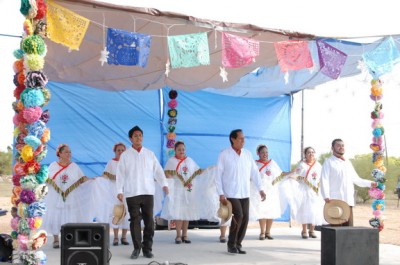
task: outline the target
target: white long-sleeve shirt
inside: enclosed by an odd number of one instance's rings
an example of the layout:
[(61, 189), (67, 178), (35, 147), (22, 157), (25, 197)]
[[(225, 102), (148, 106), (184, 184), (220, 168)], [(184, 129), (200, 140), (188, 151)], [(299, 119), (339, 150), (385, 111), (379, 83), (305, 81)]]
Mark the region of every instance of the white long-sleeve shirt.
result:
[(216, 184), (218, 195), (223, 195), (228, 198), (234, 198), (241, 199), (250, 197), (250, 178), (252, 180), (259, 191), (263, 190), (263, 186), (261, 180), (258, 168), (249, 150), (243, 149), (242, 148), (239, 156), (231, 146), (221, 152), (218, 158)]
[(116, 178), (117, 193), (123, 193), (125, 198), (141, 195), (154, 195), (155, 191), (155, 186), (154, 179), (159, 183), (161, 187), (168, 186), (166, 177), (162, 168), (154, 153), (144, 147), (141, 148), (140, 152), (131, 147), (122, 153), (117, 167)]
[(370, 187), (372, 182), (372, 181), (360, 178), (356, 172), (353, 166), (349, 160), (343, 160), (333, 155), (326, 159), (322, 167), (321, 178), (321, 193), (324, 199), (328, 198), (331, 199), (337, 199), (342, 200), (347, 202), (349, 206), (355, 206), (354, 195), (354, 184), (361, 187)]

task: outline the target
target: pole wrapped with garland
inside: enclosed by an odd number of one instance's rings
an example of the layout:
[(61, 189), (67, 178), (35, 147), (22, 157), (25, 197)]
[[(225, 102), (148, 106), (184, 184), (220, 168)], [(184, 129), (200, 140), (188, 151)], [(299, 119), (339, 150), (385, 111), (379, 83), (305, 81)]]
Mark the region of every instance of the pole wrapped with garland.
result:
[(50, 91), (45, 87), (48, 81), (42, 70), (43, 70), (47, 49), (44, 39), (46, 35), (46, 24), (44, 20), (47, 12), (47, 7), (44, 0), (21, 0), (20, 12), (26, 17), (23, 26), (23, 34), (19, 49), (14, 51), (14, 56), (16, 60), (13, 65), (15, 90), (14, 95), (16, 99), (12, 106), (15, 112), (13, 119), (14, 127), (14, 147), (15, 153), (13, 171), (13, 187), (11, 199), (12, 204), (18, 211), (11, 221), (13, 244), (14, 251), (13, 262), (29, 265), (45, 264), (47, 260), (45, 253), (39, 249), (47, 242), (47, 232), (40, 229), (46, 209), (43, 199), (47, 193), (46, 179), (48, 178), (48, 167), (39, 163), (47, 155), (47, 143), (50, 139), (50, 131), (46, 126), (50, 116), (48, 110), (43, 110), (50, 100)]
[(377, 186), (369, 189), (369, 196), (375, 200), (372, 203), (373, 215), (374, 217), (369, 220), (370, 225), (380, 231), (384, 228), (384, 219), (382, 213), (385, 208), (385, 196), (384, 192), (385, 188), (385, 178), (386, 168), (384, 165), (384, 128), (382, 124), (382, 120), (384, 116), (382, 110), (382, 105), (381, 101), (383, 94), (382, 81), (379, 79), (373, 79), (371, 82), (371, 93), (370, 97), (375, 103), (374, 109), (371, 113), (372, 125), (372, 131), (373, 137), (370, 146), (373, 152), (372, 157), (372, 161), (374, 168), (371, 173), (372, 176), (377, 184)]

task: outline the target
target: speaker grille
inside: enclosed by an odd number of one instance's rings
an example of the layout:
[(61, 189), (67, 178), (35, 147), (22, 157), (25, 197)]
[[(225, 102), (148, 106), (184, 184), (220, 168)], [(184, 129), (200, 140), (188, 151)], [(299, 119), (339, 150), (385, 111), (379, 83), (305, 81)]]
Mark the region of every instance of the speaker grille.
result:
[(75, 265), (79, 264), (92, 265), (108, 265), (109, 233), (109, 224), (105, 223), (71, 223), (61, 226), (61, 265)]

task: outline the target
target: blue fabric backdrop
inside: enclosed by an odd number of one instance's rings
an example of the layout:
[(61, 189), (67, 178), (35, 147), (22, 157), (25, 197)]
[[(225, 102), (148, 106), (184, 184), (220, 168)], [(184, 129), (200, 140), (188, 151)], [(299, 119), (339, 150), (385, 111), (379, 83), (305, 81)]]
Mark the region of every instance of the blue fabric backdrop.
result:
[[(143, 91), (131, 90), (116, 92), (101, 90), (73, 83), (65, 83), (49, 82), (48, 87), (51, 92), (51, 99), (49, 105), (44, 108), (50, 110), (50, 118), (48, 125), (51, 131), (51, 139), (48, 144), (48, 152), (46, 157), (42, 162), (46, 164), (56, 161), (55, 150), (60, 143), (66, 143), (71, 147), (72, 155), (72, 160), (78, 164), (86, 175), (90, 177), (101, 175), (107, 162), (114, 156), (112, 149), (115, 142), (123, 142), (129, 147), (128, 130), (138, 124), (144, 132), (144, 146), (154, 151), (163, 166), (168, 158), (166, 145), (168, 98), (169, 89)], [(220, 95), (203, 91), (189, 92), (178, 91), (178, 112), (176, 128), (177, 140), (183, 140), (186, 144), (188, 156), (192, 157), (202, 168), (214, 165), (221, 150), (230, 146), (229, 134), (232, 129), (242, 128), (247, 139), (245, 147), (251, 151), (256, 159), (256, 146), (261, 143), (267, 144), (272, 158), (287, 172), (290, 168), (291, 146), (291, 122), (290, 118), (291, 102), (291, 96), (283, 96), (268, 98), (245, 98)], [(287, 213), (279, 220), (288, 222), (289, 218)]]
[[(91, 176), (101, 175), (106, 164), (113, 156), (112, 146), (117, 142), (124, 142), (129, 147), (128, 130), (135, 125), (139, 125), (144, 131), (144, 146), (154, 151), (163, 166), (167, 159), (165, 136), (167, 132), (168, 89), (156, 91), (141, 91), (131, 90), (120, 92), (113, 92), (101, 90), (77, 84), (49, 82), (48, 86), (52, 96), (49, 104), (46, 108), (50, 110), (50, 118), (48, 125), (51, 131), (51, 139), (48, 145), (48, 153), (43, 162), (47, 164), (56, 160), (55, 150), (60, 143), (66, 143), (70, 145), (74, 162), (78, 163), (86, 175)], [(246, 148), (252, 151), (256, 160), (255, 148), (258, 144), (263, 143), (268, 144), (270, 151), (270, 156), (285, 170), (290, 170), (291, 142), (290, 109), (291, 103), (290, 95), (270, 98), (244, 98), (219, 95), (202, 91), (192, 92), (186, 92), (178, 91), (178, 112), (176, 130), (178, 140), (184, 140), (187, 146), (187, 153), (203, 168), (215, 164), (220, 151), (229, 146), (229, 134), (232, 129), (240, 128), (244, 130), (246, 138)]]

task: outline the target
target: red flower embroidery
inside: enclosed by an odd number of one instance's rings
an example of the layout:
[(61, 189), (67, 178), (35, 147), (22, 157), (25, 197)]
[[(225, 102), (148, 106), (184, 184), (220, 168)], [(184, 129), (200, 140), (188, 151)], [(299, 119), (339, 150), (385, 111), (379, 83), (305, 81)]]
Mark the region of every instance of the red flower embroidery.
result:
[(66, 184), (69, 178), (68, 175), (65, 174), (61, 176), (62, 183), (65, 184)]
[(312, 178), (315, 179), (316, 179), (317, 175), (317, 173), (315, 172), (312, 173)]
[(267, 176), (271, 176), (271, 171), (269, 170), (267, 170), (266, 173)]
[(185, 167), (182, 167), (183, 174), (186, 175), (188, 171), (188, 167), (187, 166), (183, 166)]
[(187, 191), (190, 192), (192, 191), (192, 184), (190, 183), (188, 184), (187, 185)]

